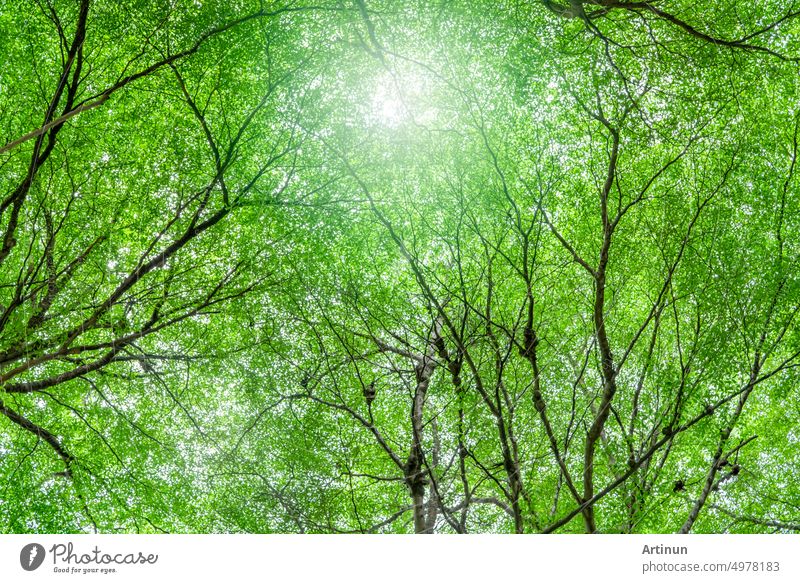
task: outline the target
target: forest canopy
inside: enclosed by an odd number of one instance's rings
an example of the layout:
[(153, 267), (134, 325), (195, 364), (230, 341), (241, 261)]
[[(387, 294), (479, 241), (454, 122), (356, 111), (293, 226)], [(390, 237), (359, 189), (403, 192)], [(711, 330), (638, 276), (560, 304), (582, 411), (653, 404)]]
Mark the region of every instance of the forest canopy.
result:
[(0, 5), (0, 424), (0, 532), (497, 533), (763, 533), (800, 531), (800, 197), (798, 193), (800, 6), (793, 0), (640, 0), (431, 0), (205, 1), (9, 0)]

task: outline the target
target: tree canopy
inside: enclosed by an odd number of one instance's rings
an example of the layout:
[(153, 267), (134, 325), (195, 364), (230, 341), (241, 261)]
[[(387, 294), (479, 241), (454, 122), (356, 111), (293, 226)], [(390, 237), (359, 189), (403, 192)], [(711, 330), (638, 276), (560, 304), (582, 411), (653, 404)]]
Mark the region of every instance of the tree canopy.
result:
[(794, 1), (564, 0), (481, 2), (463, 0), (199, 1), (11, 0), (0, 7), (0, 403), (0, 532), (723, 533), (800, 531), (800, 326), (800, 197), (798, 191), (800, 8)]

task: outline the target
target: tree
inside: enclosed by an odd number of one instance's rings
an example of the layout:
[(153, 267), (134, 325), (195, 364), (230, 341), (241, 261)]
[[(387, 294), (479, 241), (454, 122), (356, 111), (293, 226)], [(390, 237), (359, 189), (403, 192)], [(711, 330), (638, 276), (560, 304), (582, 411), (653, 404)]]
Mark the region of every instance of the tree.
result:
[[(358, 0), (350, 4), (177, 7), (166, 13), (137, 8), (136, 29), (123, 29), (116, 6), (31, 4), (29, 20), (4, 18), (18, 32), (5, 41), (14, 73), (2, 104), (25, 100), (5, 122), (2, 278), (3, 473), (13, 486), (2, 518), (5, 531), (128, 530), (287, 532), (760, 532), (797, 530), (795, 421), (796, 369), (800, 358), (796, 180), (799, 113), (795, 97), (799, 11), (779, 1), (765, 13), (732, 1), (684, 4), (604, 2), (419, 3), (403, 10), (387, 2)], [(29, 504), (21, 494), (25, 486), (43, 494)]]
[[(204, 339), (204, 329), (221, 307), (265, 287), (271, 279), (267, 266), (276, 246), (259, 241), (270, 206), (281, 204), (292, 188), (301, 140), (296, 130), (303, 101), (310, 99), (307, 57), (289, 61), (282, 57), (299, 39), (280, 28), (300, 10), (298, 6), (227, 15), (219, 6), (201, 12), (183, 7), (167, 12), (136, 9), (129, 15), (139, 26), (124, 28), (125, 9), (114, 5), (94, 5), (87, 0), (78, 4), (37, 3), (5, 19), (10, 33), (4, 49), (16, 67), (8, 70), (5, 109), (14, 108), (5, 121), (9, 134), (35, 124), (41, 127), (4, 146), (4, 195), (2, 203), (2, 352), (3, 412), (14, 448), (25, 452), (7, 474), (32, 470), (41, 490), (56, 491), (59, 503), (70, 509), (76, 495), (83, 517), (99, 528), (89, 498), (100, 496), (115, 509), (128, 495), (108, 490), (109, 477), (124, 479), (123, 491), (136, 488), (153, 446), (179, 450), (181, 443), (166, 443), (159, 426), (167, 420), (145, 421), (151, 408), (176, 407), (204, 434), (170, 377), (180, 377), (180, 367), (213, 355), (216, 331)], [(262, 55), (244, 77), (225, 63), (250, 54)], [(54, 467), (47, 452), (36, 452), (40, 442), (60, 458), (61, 468)], [(20, 517), (10, 513), (5, 520), (18, 530)], [(142, 490), (150, 496), (158, 485), (145, 482)], [(52, 478), (62, 478), (75, 483), (59, 487)], [(90, 452), (99, 445), (105, 452), (101, 459)], [(130, 467), (138, 456), (141, 468)]]

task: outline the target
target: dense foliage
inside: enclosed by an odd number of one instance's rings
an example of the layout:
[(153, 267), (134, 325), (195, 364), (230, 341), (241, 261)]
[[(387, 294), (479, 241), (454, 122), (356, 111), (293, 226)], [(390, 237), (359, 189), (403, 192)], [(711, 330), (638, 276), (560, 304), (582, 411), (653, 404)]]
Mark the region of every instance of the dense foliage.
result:
[(89, 0), (9, 0), (0, 8), (0, 342), (0, 532), (783, 532), (800, 530), (800, 325), (800, 199), (798, 192), (800, 9), (792, 1), (580, 0), (559, 1), (379, 0), (153, 2)]

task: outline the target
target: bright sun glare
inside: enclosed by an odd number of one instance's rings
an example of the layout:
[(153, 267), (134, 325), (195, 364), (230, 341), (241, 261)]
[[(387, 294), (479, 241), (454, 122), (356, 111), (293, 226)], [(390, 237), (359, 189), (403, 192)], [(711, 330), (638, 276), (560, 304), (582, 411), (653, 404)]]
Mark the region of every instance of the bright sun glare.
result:
[(404, 114), (404, 105), (400, 99), (392, 96), (380, 96), (376, 97), (377, 104), (375, 108), (381, 121), (385, 124), (391, 126), (396, 126), (403, 120)]
[(425, 100), (427, 89), (421, 77), (406, 74), (401, 77), (385, 72), (376, 79), (376, 87), (372, 95), (371, 114), (377, 123), (394, 129), (407, 121), (412, 120), (417, 122), (430, 120), (434, 110)]

